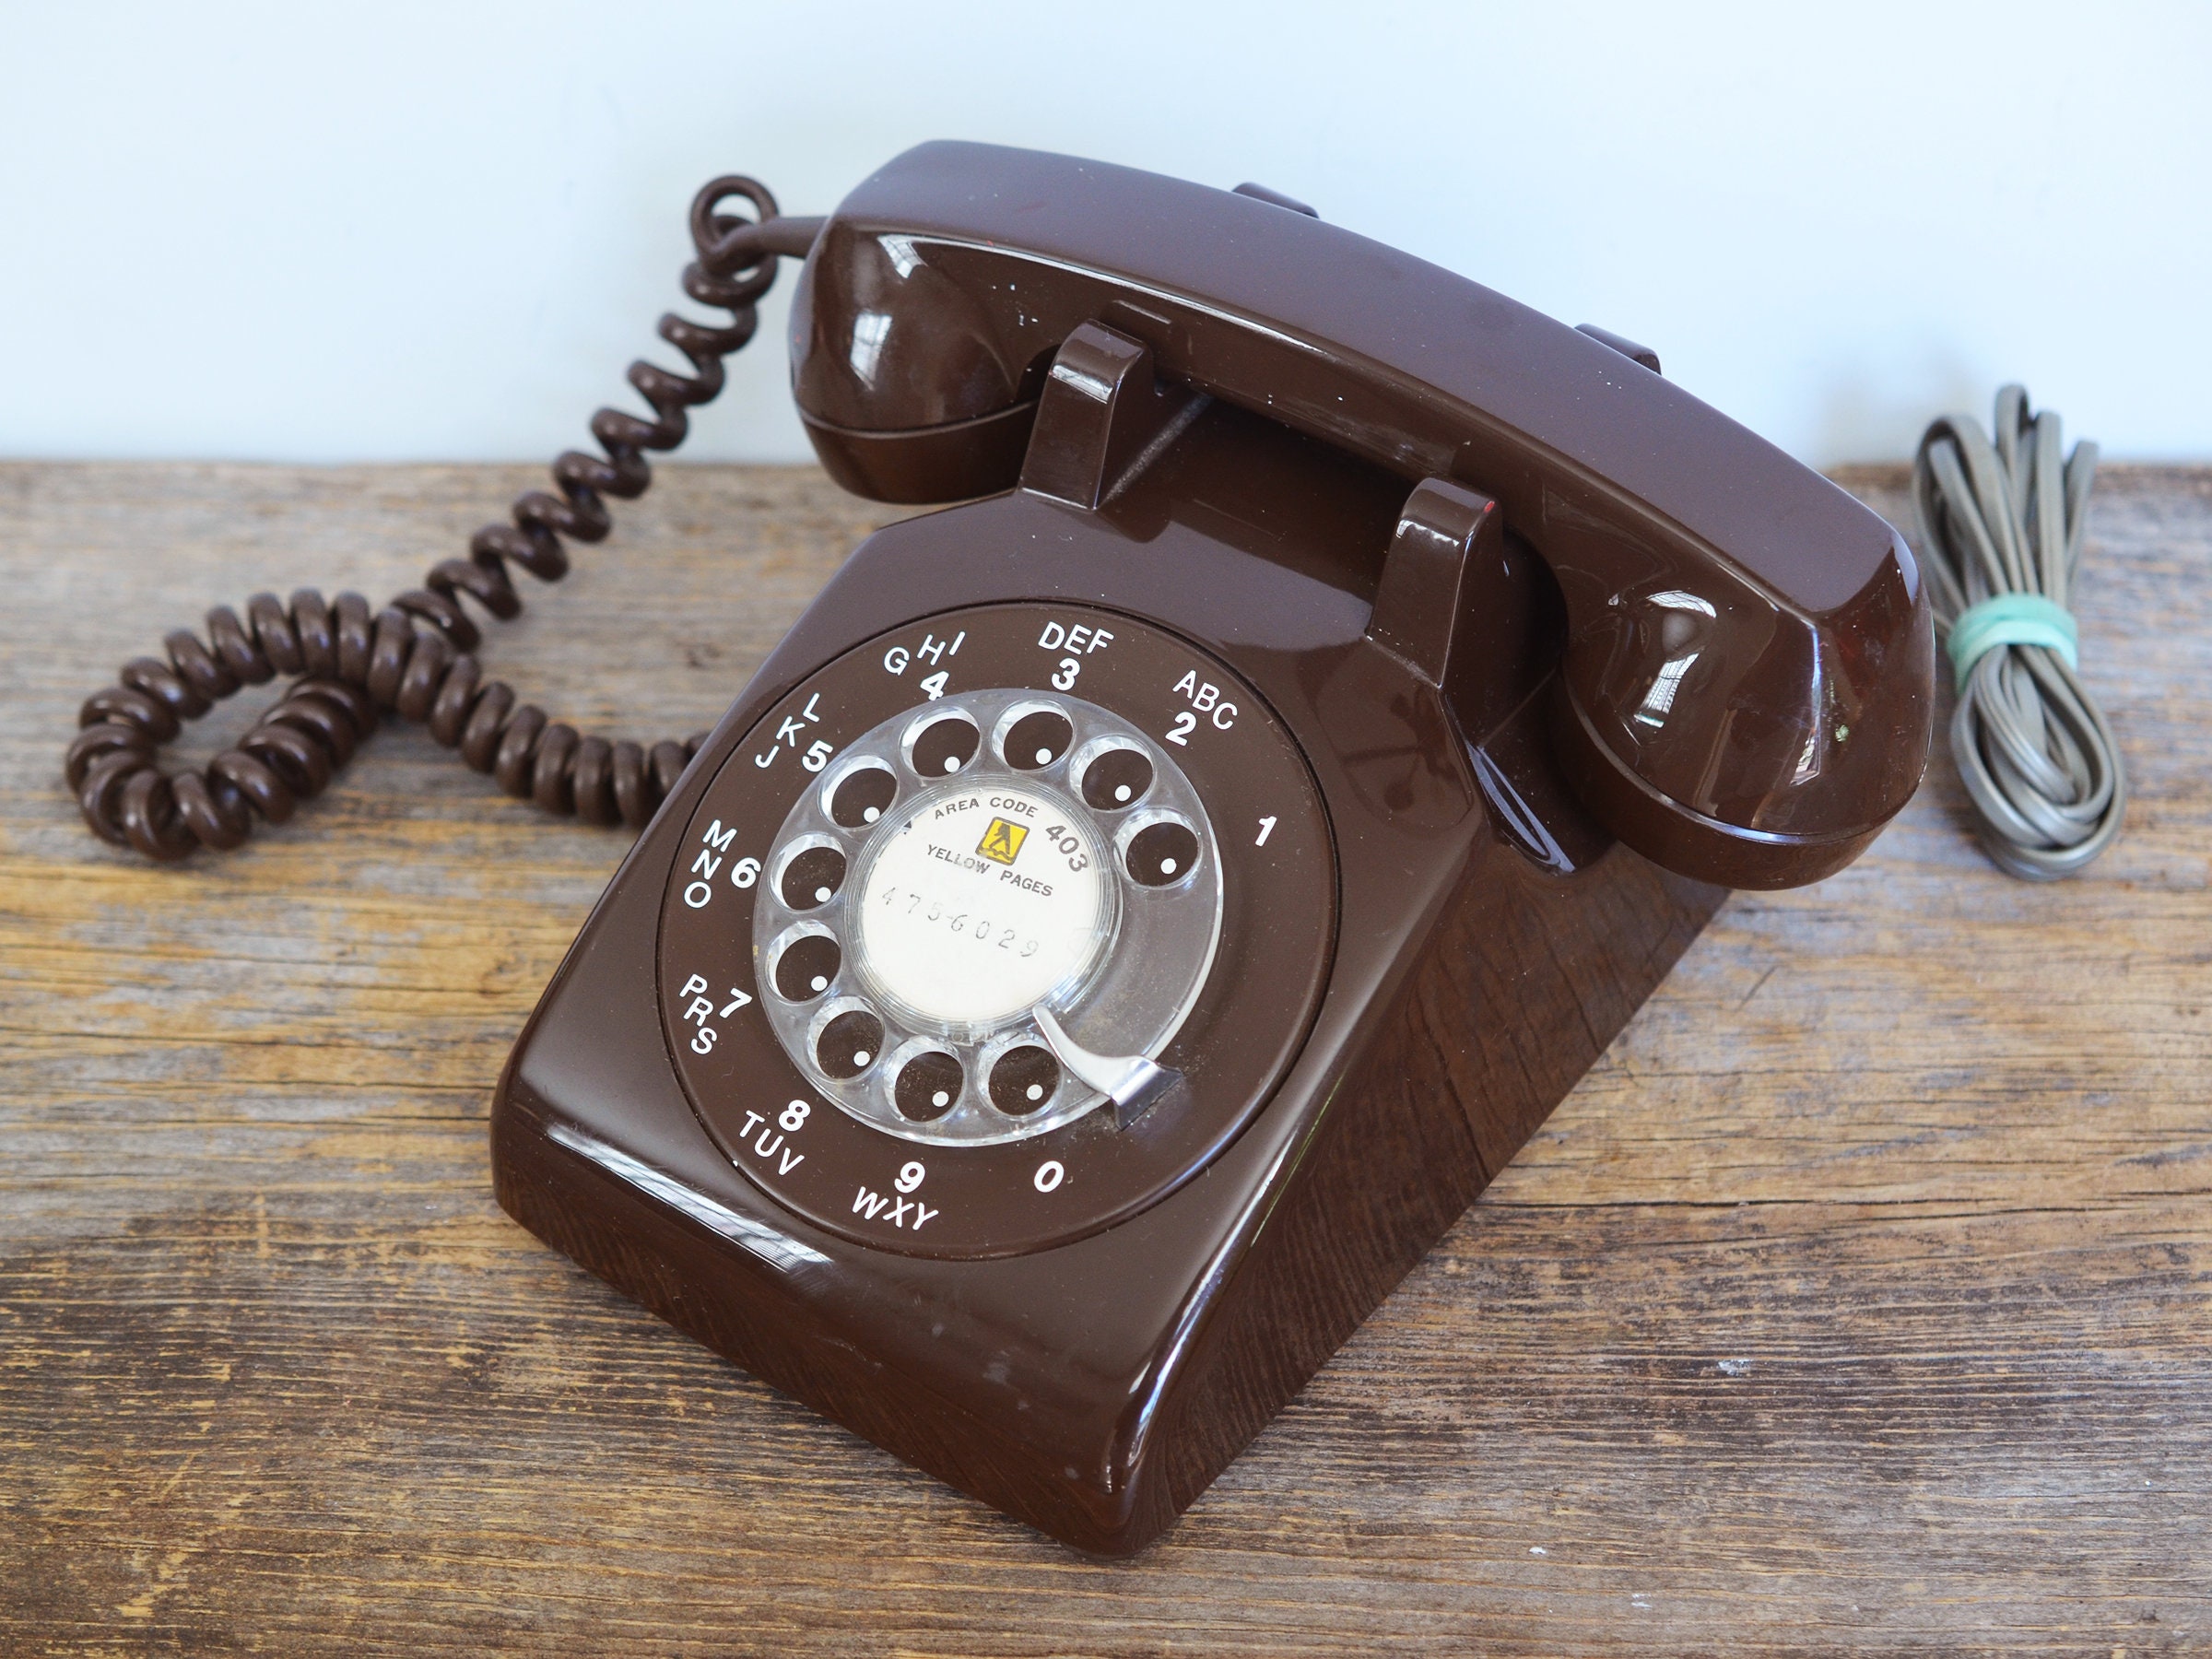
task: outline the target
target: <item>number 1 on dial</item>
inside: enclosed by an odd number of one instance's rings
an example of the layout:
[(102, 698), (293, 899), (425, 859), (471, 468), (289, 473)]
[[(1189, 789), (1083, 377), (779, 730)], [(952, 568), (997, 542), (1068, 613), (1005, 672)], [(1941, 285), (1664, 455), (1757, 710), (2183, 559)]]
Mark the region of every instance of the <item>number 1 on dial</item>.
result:
[(1259, 819), (1259, 833), (1253, 844), (1257, 846), (1264, 846), (1277, 820), (1276, 816), (1268, 816)]

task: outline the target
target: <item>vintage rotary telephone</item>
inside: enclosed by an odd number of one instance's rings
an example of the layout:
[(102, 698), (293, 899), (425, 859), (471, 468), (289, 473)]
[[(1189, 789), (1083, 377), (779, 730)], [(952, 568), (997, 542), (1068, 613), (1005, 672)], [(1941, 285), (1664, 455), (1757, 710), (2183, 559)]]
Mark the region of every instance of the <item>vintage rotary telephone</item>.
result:
[[(1085, 1550), (1133, 1552), (1194, 1499), (1499, 1171), (1660, 980), (1730, 888), (1808, 883), (1849, 864), (1912, 794), (1928, 748), (1933, 646), (1927, 597), (1906, 544), (1852, 498), (1662, 378), (1649, 351), (1596, 329), (1574, 330), (1251, 185), (1230, 193), (1053, 155), (947, 142), (899, 156), (822, 220), (786, 218), (750, 180), (717, 180), (695, 204), (690, 294), (733, 313), (727, 328), (663, 320), (698, 376), (632, 368), (658, 421), (602, 410), (592, 425), (606, 457), (566, 453), (542, 492), (379, 613), (356, 594), (219, 610), (88, 703), (68, 775), (95, 830), (159, 858), (238, 843), (258, 816), (281, 820), (394, 708), (546, 807), (644, 827), (513, 1050), (491, 1112), (497, 1194), (516, 1219), (690, 1334), (909, 1461)], [(519, 608), (506, 566), (559, 577), (564, 535), (593, 542), (720, 382), (781, 257), (804, 258), (791, 329), (794, 396), (824, 465), (874, 500), (969, 504), (893, 524), (859, 547), (709, 735), (650, 747), (579, 735), (479, 673), (464, 594), (500, 618)], [(218, 697), (276, 675), (300, 677), (247, 736), (201, 771), (164, 775), (155, 747)]]

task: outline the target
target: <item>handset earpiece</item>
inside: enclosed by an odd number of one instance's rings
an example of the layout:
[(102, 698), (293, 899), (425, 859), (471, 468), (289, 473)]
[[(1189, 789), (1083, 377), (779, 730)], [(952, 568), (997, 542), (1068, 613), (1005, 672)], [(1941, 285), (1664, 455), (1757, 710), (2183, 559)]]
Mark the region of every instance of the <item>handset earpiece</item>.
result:
[(842, 484), (880, 500), (947, 501), (1010, 487), (1018, 474), (1043, 373), (1071, 332), (1094, 320), (1144, 339), (1161, 376), (1265, 416), (1401, 474), (1457, 482), (1497, 500), (1509, 527), (1548, 562), (1566, 604), (1567, 635), (1555, 729), (1559, 759), (1585, 803), (1620, 839), (1672, 870), (1733, 887), (1776, 888), (1817, 880), (1849, 863), (1910, 799), (1925, 762), (1932, 705), (1933, 639), (1927, 595), (1903, 538), (1842, 491), (1595, 335), (1576, 331), (1462, 277), (1271, 201), (1068, 158), (975, 144), (927, 144), (894, 159), (848, 196), (814, 242), (792, 315), (794, 391), (818, 453)]

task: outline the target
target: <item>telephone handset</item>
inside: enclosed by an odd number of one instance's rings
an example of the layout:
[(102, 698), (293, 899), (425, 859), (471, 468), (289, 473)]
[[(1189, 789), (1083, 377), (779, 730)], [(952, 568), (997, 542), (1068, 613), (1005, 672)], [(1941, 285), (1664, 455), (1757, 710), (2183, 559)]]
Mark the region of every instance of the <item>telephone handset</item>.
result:
[(1041, 376), (1062, 339), (1088, 321), (1144, 340), (1162, 378), (1233, 403), (1406, 477), (1453, 479), (1486, 492), (1548, 566), (1568, 610), (1559, 748), (1582, 795), (1623, 840), (1670, 867), (1739, 888), (1796, 885), (1834, 872), (1859, 853), (1916, 788), (1924, 756), (1932, 637), (1913, 557), (1898, 533), (1843, 492), (1617, 349), (1430, 265), (1292, 211), (1186, 183), (1047, 156), (947, 143), (909, 151), (854, 190), (830, 222), (802, 276), (793, 335), (794, 390), (818, 453), (846, 487), (888, 501), (947, 501), (1009, 487), (1024, 455)]
[[(717, 181), (695, 206), (693, 295), (733, 310), (725, 331), (664, 320), (700, 375), (632, 371), (661, 420), (600, 414), (608, 458), (563, 456), (559, 482), (390, 608), (264, 597), (90, 702), (70, 771), (94, 828), (159, 854), (228, 843), (314, 787), (389, 706), (547, 805), (647, 824), (517, 1042), (492, 1106), (494, 1180), (515, 1218), (689, 1333), (898, 1454), (1083, 1549), (1125, 1554), (1166, 1528), (1429, 1248), (1582, 1076), (1733, 887), (1818, 880), (1854, 858), (1912, 794), (1927, 750), (1933, 650), (1927, 599), (1902, 538), (1843, 493), (1661, 378), (1649, 352), (1598, 330), (1572, 330), (1254, 187), (1226, 193), (1098, 163), (985, 146), (933, 143), (896, 158), (822, 220), (785, 219), (749, 181)], [(504, 561), (558, 575), (560, 536), (605, 534), (604, 495), (634, 495), (740, 343), (778, 256), (804, 257), (791, 335), (794, 395), (816, 451), (841, 484), (881, 500), (967, 503), (890, 525), (858, 548), (710, 735), (653, 750), (576, 735), (480, 677), (460, 594), (512, 615)], [(253, 672), (307, 675), (238, 749), (197, 778), (164, 778), (151, 746)], [(715, 211), (734, 193), (753, 197), (759, 224)]]

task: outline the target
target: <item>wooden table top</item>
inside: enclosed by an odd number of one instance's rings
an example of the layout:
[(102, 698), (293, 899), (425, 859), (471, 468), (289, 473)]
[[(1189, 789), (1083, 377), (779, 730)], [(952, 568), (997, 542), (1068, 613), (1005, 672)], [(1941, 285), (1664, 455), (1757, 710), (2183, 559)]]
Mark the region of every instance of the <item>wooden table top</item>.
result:
[[(2135, 794), (2123, 841), (2081, 880), (2034, 888), (2000, 876), (1975, 849), (1948, 759), (1863, 862), (1809, 890), (1736, 897), (1550, 1124), (1350, 1344), (1159, 1545), (1128, 1565), (1090, 1563), (912, 1471), (664, 1327), (506, 1220), (489, 1194), (483, 1117), (500, 1060), (624, 845), (501, 796), (411, 728), (380, 734), (329, 794), (239, 854), (155, 870), (88, 837), (58, 778), (77, 701), (166, 631), (266, 586), (396, 592), (541, 473), (493, 467), (302, 468), (0, 465), (0, 1653), (116, 1652), (1132, 1654), (1992, 1650), (2136, 1655), (2212, 1648), (2212, 472), (2111, 469), (2100, 478), (2081, 590), (2085, 665), (2125, 750)], [(483, 655), (556, 715), (653, 737), (706, 726), (878, 511), (842, 496), (809, 469), (678, 468)], [(1900, 523), (1900, 474), (1846, 480)], [(182, 752), (242, 731), (249, 693)]]

